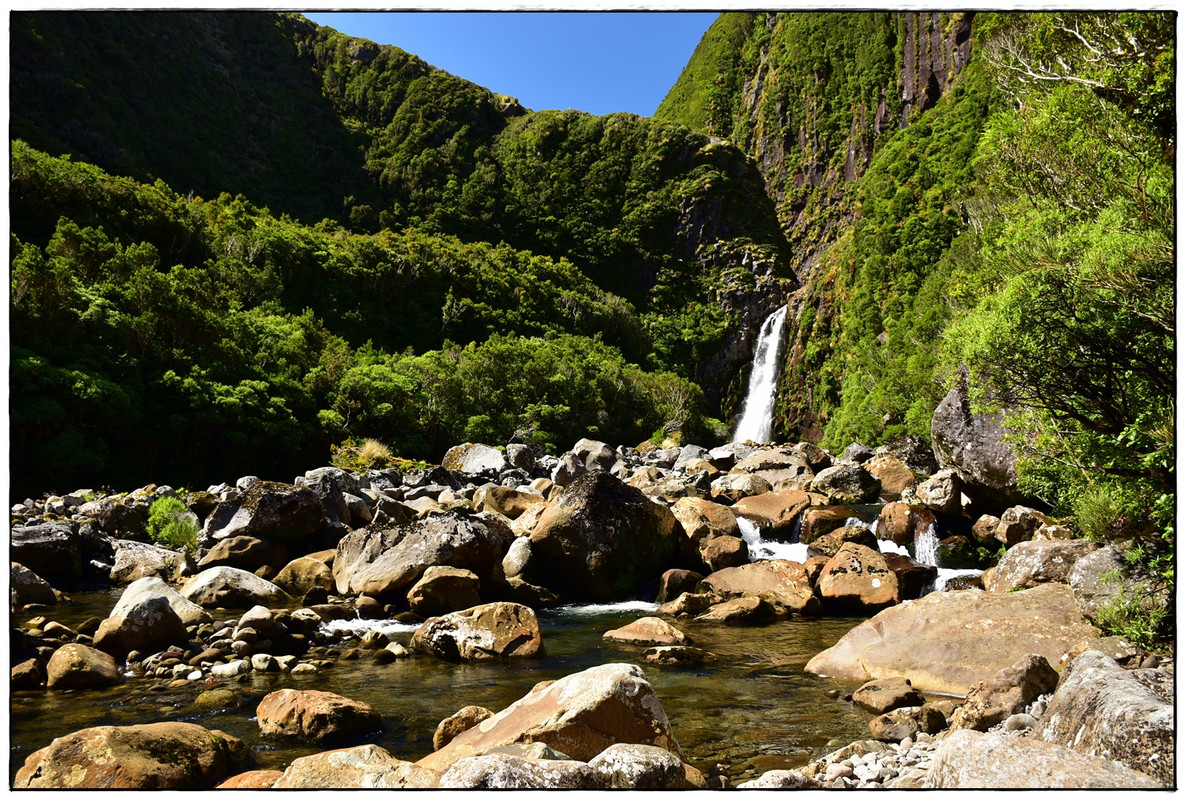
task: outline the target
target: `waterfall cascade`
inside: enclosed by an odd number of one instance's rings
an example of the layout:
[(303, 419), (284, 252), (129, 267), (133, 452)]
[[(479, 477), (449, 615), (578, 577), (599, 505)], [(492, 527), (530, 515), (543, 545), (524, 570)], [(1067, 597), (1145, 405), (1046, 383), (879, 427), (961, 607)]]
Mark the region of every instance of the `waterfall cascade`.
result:
[(762, 325), (755, 348), (754, 360), (740, 421), (734, 434), (733, 441), (742, 442), (749, 440), (760, 442), (771, 441), (773, 434), (773, 413), (776, 396), (776, 388), (781, 360), (784, 328), (787, 309), (785, 304), (771, 314)]

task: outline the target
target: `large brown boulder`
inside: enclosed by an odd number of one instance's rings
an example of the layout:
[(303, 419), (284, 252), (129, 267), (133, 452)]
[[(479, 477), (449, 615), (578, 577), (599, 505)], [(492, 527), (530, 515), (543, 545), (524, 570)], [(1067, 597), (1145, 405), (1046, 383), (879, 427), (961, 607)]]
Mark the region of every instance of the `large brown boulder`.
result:
[(710, 496), (716, 502), (733, 503), (745, 497), (755, 496), (772, 491), (772, 487), (769, 481), (759, 475), (744, 473), (730, 473), (718, 477), (710, 483)]
[(532, 555), (536, 563), (536, 581), (564, 600), (612, 601), (627, 598), (642, 585), (663, 573), (677, 553), (682, 534), (675, 517), (667, 507), (654, 502), (641, 492), (607, 473), (591, 471), (574, 481), (543, 515), (530, 535)]
[(94, 647), (122, 660), (132, 649), (149, 653), (163, 650), (172, 645), (185, 643), (189, 639), (185, 623), (173, 608), (167, 598), (160, 594), (138, 592), (130, 597), (125, 594), (113, 609), (110, 616), (102, 621), (94, 636)]
[(338, 544), (333, 566), (333, 572), (338, 593), (345, 595), (363, 594), (377, 598), (402, 599), (430, 566), (448, 566), (473, 571), (491, 590), (499, 584), (501, 576), (500, 562), (515, 538), (506, 523), (498, 516), (451, 510), (425, 517), (407, 525), (390, 528), (367, 528), (347, 534)]
[(477, 606), (466, 610), (428, 619), (413, 633), (408, 649), (451, 661), (482, 661), (515, 658), (536, 658), (545, 655), (537, 616), (530, 607), (516, 603), (499, 602)]
[(294, 759), (281, 776), (273, 785), (273, 789), (435, 789), (440, 777), (438, 773), (396, 758), (383, 748), (371, 743), (354, 747), (323, 752)]
[(726, 598), (746, 596), (759, 597), (774, 605), (798, 614), (814, 614), (819, 612), (819, 601), (815, 596), (803, 565), (787, 560), (776, 559), (760, 561), (717, 571), (706, 577), (702, 583), (703, 589)]
[(706, 540), (722, 536), (737, 537), (741, 535), (733, 512), (729, 507), (706, 499), (694, 497), (682, 497), (671, 506), (672, 513), (680, 524), (686, 537), (698, 546)]
[[(236, 509), (222, 528), (210, 531), (211, 538), (218, 540), (240, 535), (249, 536), (280, 544), (297, 546), (306, 545), (322, 528), (325, 522), (325, 512), (320, 499), (310, 488), (261, 480), (252, 483), (233, 504)], [(230, 509), (221, 509), (221, 505), (211, 515), (218, 519)]]
[(275, 783), (284, 773), (279, 770), (256, 769), (237, 774), (221, 782), (214, 789), (237, 789), (244, 790), (267, 789), (272, 788)]
[(862, 464), (863, 468), (879, 481), (881, 492), (886, 495), (899, 496), (907, 489), (917, 484), (919, 478), (904, 462), (894, 455), (886, 453), (878, 455)]
[(1098, 638), (1099, 631), (1083, 620), (1066, 585), (1046, 584), (1018, 593), (996, 594), (972, 590), (935, 593), (885, 609), (848, 632), (835, 645), (810, 659), (805, 671), (857, 682), (892, 676), (906, 676), (919, 691), (964, 696), (975, 683), (989, 678), (1033, 651), (1057, 664), (1063, 655), (1087, 639)]
[(233, 535), (216, 542), (198, 563), (198, 567), (205, 568), (220, 566), (227, 566), (252, 572), (265, 565), (272, 565), (277, 555), (278, 548), (271, 542), (249, 535)]
[(876, 536), (869, 527), (858, 526), (844, 526), (814, 539), (807, 548), (807, 557), (824, 556), (830, 559), (836, 555), (844, 544), (848, 543), (859, 544), (873, 550), (878, 550), (878, 541)]
[(801, 521), (799, 541), (805, 543), (810, 543), (821, 536), (847, 525), (850, 519), (859, 519), (867, 522), (873, 520), (865, 518), (868, 516), (848, 506), (812, 506), (804, 511), (801, 516)]
[(985, 590), (992, 592), (1007, 592), (1020, 588), (1031, 588), (1041, 583), (1052, 582), (1067, 583), (1074, 565), (1079, 559), (1103, 547), (1100, 543), (1083, 540), (1047, 540), (1043, 541), (1023, 541), (1011, 547), (1000, 560), (985, 581)]
[(1162, 788), (1157, 781), (1120, 763), (1082, 754), (1063, 746), (1028, 737), (983, 733), (962, 728), (947, 735), (936, 747), (928, 777), (924, 780), (923, 789), (1027, 789), (1040, 790), (1063, 789), (1143, 789)]
[(11, 562), (10, 590), (14, 599), (14, 604), (17, 608), (30, 604), (52, 605), (57, 603), (57, 597), (51, 585), (31, 570), (16, 562)]
[(328, 593), (333, 591), (335, 587), (332, 569), (320, 560), (304, 555), (287, 563), (274, 578), (272, 582), (293, 597), (300, 598), (314, 590), (320, 590)]
[(1028, 654), (1017, 662), (984, 681), (979, 682), (970, 689), (964, 703), (952, 714), (951, 727), (986, 731), (1014, 714), (1023, 712), (1038, 696), (1053, 691), (1059, 680), (1058, 674), (1044, 657), (1034, 654)]
[(700, 551), (700, 558), (711, 572), (730, 567), (742, 566), (750, 561), (749, 547), (744, 540), (739, 537), (729, 536), (720, 536), (703, 541)]
[(907, 679), (900, 677), (889, 677), (882, 679), (868, 682), (852, 693), (852, 703), (875, 714), (879, 714), (899, 708), (924, 705), (925, 699), (914, 688)]
[(832, 504), (852, 504), (875, 501), (881, 489), (881, 482), (861, 465), (841, 463), (827, 468), (818, 473), (810, 484), (810, 491), (825, 495)]
[(494, 484), (490, 484), (479, 489), (474, 495), (474, 507), (478, 512), (486, 511), (500, 514), (512, 520), (516, 519), (533, 506), (546, 503), (545, 498), (540, 494), (509, 487)]
[(1151, 777), (1165, 787), (1174, 785), (1175, 745), (1175, 719), (1172, 689), (1167, 691), (1161, 687), (1173, 685), (1172, 677), (1163, 682), (1153, 669), (1124, 670), (1110, 657), (1095, 650), (1088, 650), (1075, 658), (1065, 667), (1045, 713), (1031, 734), (1033, 738), (1061, 745), (1081, 753), (1123, 763)]
[(17, 773), (13, 782), (13, 788), (88, 789), (195, 789), (212, 788), (228, 775), (241, 772), (252, 763), (252, 753), (245, 743), (218, 730), (209, 730), (197, 724), (180, 722), (160, 722), (130, 726), (104, 726), (89, 728), (57, 738), (48, 746), (31, 754)]
[(669, 750), (682, 759), (683, 755), (659, 700), (640, 667), (626, 664), (605, 664), (550, 682), (540, 683), (525, 696), (491, 718), (459, 735), (440, 750), (416, 762), (420, 766), (441, 772), (463, 758), (487, 753), (501, 746), (515, 743), (540, 742), (579, 761), (589, 761), (611, 745), (621, 742), (653, 745)]
[(732, 507), (735, 515), (749, 520), (759, 527), (765, 538), (783, 541), (794, 541), (794, 533), (799, 516), (811, 506), (821, 504), (822, 498), (813, 496), (802, 490), (776, 491), (739, 499)]
[(408, 591), (407, 598), (410, 610), (423, 617), (427, 617), (445, 614), (470, 608), (481, 604), (480, 591), (481, 582), (478, 576), (469, 570), (446, 566), (433, 566), (428, 568), (414, 586)]
[(633, 644), (648, 645), (687, 645), (692, 643), (689, 637), (666, 621), (656, 617), (643, 617), (622, 627), (608, 631), (603, 634), (603, 639)]
[(461, 709), (439, 723), (434, 733), (433, 740), (433, 749), (438, 751), (458, 735), (491, 717), (494, 714), (484, 707), (470, 705)]
[(299, 737), (320, 741), (339, 739), (347, 735), (379, 731), (382, 727), (381, 717), (371, 706), (330, 692), (311, 690), (298, 690), (285, 688), (272, 692), (265, 696), (257, 707), (257, 723), (263, 736)]
[(899, 501), (892, 501), (883, 506), (879, 515), (877, 525), (877, 533), (879, 538), (890, 540), (898, 545), (911, 545), (929, 527), (935, 524), (935, 514), (928, 509), (912, 507)]
[(805, 489), (816, 475), (803, 453), (790, 445), (760, 450), (739, 460), (731, 470), (733, 474), (750, 474), (762, 477), (767, 480), (775, 491), (786, 489)]
[(875, 549), (852, 542), (845, 542), (824, 567), (816, 583), (816, 590), (825, 606), (841, 609), (874, 610), (897, 603), (900, 599), (896, 574), (889, 568), (884, 557)]
[(78, 689), (99, 688), (124, 683), (124, 678), (114, 658), (107, 653), (91, 647), (74, 643), (68, 643), (54, 651), (46, 667), (48, 689)]

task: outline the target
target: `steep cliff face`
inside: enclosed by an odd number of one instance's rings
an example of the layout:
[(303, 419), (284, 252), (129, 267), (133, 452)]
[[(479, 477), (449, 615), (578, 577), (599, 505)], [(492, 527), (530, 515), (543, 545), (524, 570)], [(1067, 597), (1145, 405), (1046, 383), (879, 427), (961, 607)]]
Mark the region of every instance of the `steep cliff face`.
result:
[[(927, 176), (941, 159), (932, 140), (954, 134), (930, 121), (936, 107), (951, 100), (972, 57), (972, 14), (940, 12), (725, 14), (712, 26), (656, 115), (683, 122), (734, 142), (755, 159), (791, 248), (791, 262), (801, 285), (791, 295), (786, 362), (781, 381), (776, 432), (789, 438), (826, 439), (829, 422), (861, 393), (877, 393), (882, 376), (855, 369), (862, 356), (853, 351), (872, 342), (883, 348), (879, 359), (888, 363), (889, 322), (902, 315), (887, 289), (908, 274), (903, 292), (916, 292), (961, 225), (950, 207), (931, 208), (936, 181)], [(865, 181), (876, 158), (906, 131), (920, 125), (912, 135), (919, 154), (894, 153), (901, 163), (881, 170), (872, 190)], [(928, 252), (904, 256), (899, 252), (912, 244), (892, 228), (912, 216), (923, 219), (914, 234), (925, 238)], [(890, 408), (876, 415), (879, 435), (905, 426), (906, 411)], [(918, 155), (931, 154), (922, 167)], [(869, 251), (874, 243), (881, 262)]]

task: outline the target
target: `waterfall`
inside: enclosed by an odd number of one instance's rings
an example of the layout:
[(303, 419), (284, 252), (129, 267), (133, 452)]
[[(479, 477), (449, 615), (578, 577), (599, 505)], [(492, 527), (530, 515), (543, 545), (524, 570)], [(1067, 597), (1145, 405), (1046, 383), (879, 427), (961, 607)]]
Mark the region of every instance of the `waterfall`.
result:
[(749, 551), (749, 558), (751, 562), (760, 560), (775, 559), (782, 559), (802, 563), (807, 560), (807, 545), (798, 543), (790, 544), (781, 542), (771, 541), (764, 539), (758, 526), (750, 520), (744, 517), (737, 517), (738, 525)]
[(733, 437), (734, 442), (743, 442), (750, 440), (761, 443), (773, 439), (773, 414), (783, 338), (783, 331), (787, 310), (785, 304), (769, 316), (763, 324), (757, 341), (747, 394), (743, 407), (740, 421)]
[(937, 557), (939, 541), (933, 521), (925, 530), (917, 535), (915, 541), (915, 560), (921, 565), (938, 567)]

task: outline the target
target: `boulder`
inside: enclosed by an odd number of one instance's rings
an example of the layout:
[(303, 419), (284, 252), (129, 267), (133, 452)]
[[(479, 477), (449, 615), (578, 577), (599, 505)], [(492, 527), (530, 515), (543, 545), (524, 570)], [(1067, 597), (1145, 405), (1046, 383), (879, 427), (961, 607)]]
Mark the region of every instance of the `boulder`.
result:
[(825, 785), (797, 770), (789, 769), (782, 770), (772, 770), (765, 772), (757, 778), (738, 784), (737, 788), (766, 790), (777, 789), (826, 789)]
[(734, 503), (743, 498), (758, 495), (772, 491), (772, 487), (769, 481), (759, 475), (744, 473), (730, 473), (718, 477), (710, 483), (710, 496), (715, 501), (726, 503)]
[(841, 455), (840, 460), (846, 462), (853, 464), (861, 464), (873, 458), (875, 454), (874, 450), (866, 445), (857, 442), (853, 442), (845, 449)]
[(918, 503), (933, 511), (949, 515), (959, 515), (967, 499), (964, 493), (964, 481), (956, 471), (951, 469), (943, 469), (916, 486), (913, 491)]
[(929, 591), (934, 584), (938, 574), (938, 569), (934, 566), (919, 564), (910, 557), (895, 553), (882, 553), (882, 557), (890, 570), (895, 574), (898, 584), (898, 595), (901, 600), (914, 599), (921, 597)]
[(229, 608), (248, 608), (255, 605), (273, 606), (287, 604), (293, 599), (275, 584), (246, 571), (230, 567), (214, 567), (203, 571), (187, 580), (179, 591), (183, 597), (204, 608), (224, 607)]
[(947, 721), (942, 712), (930, 704), (898, 708), (875, 717), (869, 724), (872, 738), (878, 741), (896, 743), (906, 739), (916, 740), (920, 733), (931, 735), (938, 733), (946, 728)]
[(610, 471), (617, 459), (614, 450), (605, 443), (587, 438), (583, 438), (576, 443), (570, 452), (583, 464), (586, 470)]
[(50, 745), (31, 754), (18, 771), (13, 782), (13, 788), (85, 789), (132, 789), (136, 790), (212, 788), (228, 775), (240, 772), (251, 764), (251, 749), (240, 740), (217, 730), (209, 730), (197, 724), (181, 722), (160, 722), (140, 725), (92, 727), (56, 738)]
[(102, 532), (113, 539), (147, 541), (147, 511), (149, 506), (136, 503), (131, 498), (105, 497), (86, 502), (78, 509), (79, 513), (91, 518)]
[(114, 658), (106, 652), (80, 644), (68, 643), (54, 651), (46, 667), (47, 688), (57, 690), (100, 688), (120, 684), (125, 680)]
[(511, 487), (492, 484), (480, 488), (474, 495), (474, 507), (478, 512), (486, 511), (500, 514), (511, 520), (516, 519), (533, 506), (546, 503), (545, 498), (540, 494), (525, 491)]
[(155, 577), (167, 580), (176, 574), (178, 568), (183, 561), (182, 556), (176, 551), (155, 545), (131, 540), (112, 539), (111, 544), (114, 554), (114, 563), (109, 573), (110, 579), (117, 583), (129, 583), (145, 577)]
[(649, 663), (655, 663), (672, 665), (700, 666), (709, 655), (700, 648), (686, 646), (664, 645), (649, 648), (643, 652), (643, 659)]
[(608, 640), (626, 643), (644, 645), (688, 645), (692, 643), (689, 637), (666, 621), (656, 617), (643, 617), (627, 625), (613, 630), (607, 631), (602, 638)]
[(818, 537), (813, 540), (806, 550), (809, 557), (824, 556), (830, 559), (838, 553), (843, 545), (847, 543), (858, 544), (876, 551), (878, 547), (878, 540), (870, 528), (862, 526), (845, 526)]
[(1067, 578), (1079, 610), (1089, 619), (1098, 620), (1102, 610), (1119, 602), (1135, 602), (1141, 613), (1157, 612), (1172, 605), (1174, 600), (1171, 588), (1150, 572), (1145, 563), (1132, 564), (1127, 561), (1121, 548), (1116, 545), (1109, 545), (1083, 556), (1074, 563)]
[(518, 742), (541, 742), (578, 760), (588, 761), (615, 743), (632, 743), (654, 745), (671, 751), (682, 760), (683, 756), (659, 699), (640, 668), (626, 664), (605, 664), (550, 682), (540, 683), (524, 697), (496, 715), (459, 735), (440, 750), (417, 762), (421, 767), (442, 771), (463, 758), (484, 754), (498, 747)]
[[(309, 544), (325, 523), (325, 514), (320, 498), (309, 488), (276, 482), (259, 480), (251, 483), (234, 503), (235, 510), (228, 521), (219, 529), (210, 531), (210, 538), (220, 540), (235, 536), (250, 536), (283, 545), (301, 546)], [(213, 514), (219, 516), (219, 508)]]
[(383, 748), (372, 744), (365, 744), (356, 747), (327, 751), (297, 758), (284, 770), (283, 775), (273, 784), (272, 789), (435, 789), (441, 775), (435, 772), (396, 758)]
[(759, 527), (764, 538), (790, 542), (795, 542), (800, 515), (823, 498), (816, 498), (802, 490), (787, 490), (776, 492), (770, 492), (750, 497), (739, 498), (733, 505), (733, 512), (736, 516), (746, 518)]
[(530, 607), (516, 603), (499, 602), (477, 606), (466, 610), (428, 619), (414, 632), (409, 645), (409, 650), (428, 654), (449, 661), (482, 661), (515, 658), (536, 658), (545, 655), (537, 616)]
[(850, 520), (856, 519), (865, 522), (871, 522), (873, 517), (848, 506), (813, 506), (803, 511), (801, 518), (799, 541), (805, 543), (810, 543), (821, 536), (839, 528), (848, 526)]
[(37, 690), (41, 688), (43, 678), (41, 666), (36, 658), (29, 658), (12, 666), (10, 673), (10, 691), (15, 692)]
[(466, 609), (481, 604), (479, 577), (471, 571), (447, 566), (433, 566), (426, 569), (423, 575), (408, 592), (407, 599), (411, 611), (423, 617), (430, 617)]
[(880, 454), (861, 465), (880, 485), (880, 492), (887, 495), (898, 496), (911, 487), (915, 486), (919, 480), (918, 476), (904, 463), (898, 458), (889, 454)]
[(257, 722), (262, 736), (299, 737), (322, 742), (340, 739), (349, 735), (371, 733), (382, 729), (382, 721), (379, 714), (369, 705), (327, 691), (286, 689), (271, 692), (262, 699), (256, 708)]
[(889, 540), (900, 546), (912, 545), (919, 535), (935, 524), (935, 515), (930, 509), (913, 507), (898, 501), (892, 501), (883, 506), (877, 520), (877, 534), (879, 538)]
[(675, 616), (693, 616), (698, 615), (714, 605), (724, 602), (725, 598), (715, 593), (709, 592), (701, 593), (683, 592), (676, 599), (663, 603), (656, 611), (661, 614)]
[(1158, 678), (1154, 669), (1125, 670), (1104, 653), (1089, 649), (1075, 658), (1064, 668), (1046, 711), (1031, 734), (1033, 738), (1063, 746), (1080, 753), (1122, 763), (1150, 777), (1164, 787), (1174, 786), (1175, 777), (1175, 718), (1172, 692), (1157, 692)]
[(749, 548), (745, 541), (739, 537), (729, 536), (720, 536), (703, 541), (700, 550), (700, 559), (712, 572), (731, 567), (741, 566), (749, 562)]
[(270, 789), (283, 774), (280, 770), (265, 770), (251, 770), (232, 776), (213, 788), (220, 789), (236, 789), (245, 790)]
[[(357, 478), (351, 472), (335, 467), (323, 467), (308, 471), (293, 482), (295, 486), (308, 488), (321, 503), (324, 515), (332, 523), (351, 524), (352, 515), (346, 495), (360, 495), (362, 489)], [(240, 566), (234, 563), (230, 566)]]
[(698, 548), (706, 540), (724, 536), (739, 537), (740, 533), (734, 513), (726, 506), (702, 498), (690, 497), (682, 497), (672, 505), (671, 510), (686, 536)]
[(123, 660), (129, 652), (136, 650), (146, 653), (158, 652), (176, 644), (184, 644), (189, 638), (185, 623), (162, 594), (138, 590), (135, 594), (122, 596), (108, 618), (102, 621), (94, 636), (94, 647)]
[(320, 560), (305, 556), (293, 560), (286, 564), (274, 578), (272, 582), (293, 598), (300, 598), (315, 590), (319, 590), (329, 593), (335, 590), (335, 584), (332, 569)]
[(1009, 549), (1021, 542), (1032, 540), (1040, 529), (1051, 524), (1047, 517), (1036, 510), (1025, 506), (1015, 505), (1001, 513), (998, 524), (993, 532), (994, 538)]
[(819, 612), (819, 601), (815, 596), (802, 564), (786, 560), (774, 559), (723, 569), (708, 575), (702, 583), (703, 588), (724, 598), (747, 596), (759, 597), (776, 606), (798, 614), (814, 614)]
[(667, 749), (641, 744), (619, 743), (606, 748), (588, 763), (589, 767), (601, 775), (607, 789), (659, 790), (705, 788), (705, 781), (698, 771), (686, 764), (677, 756)]
[(941, 468), (957, 470), (966, 480), (1003, 492), (1015, 492), (1017, 479), (1016, 463), (1017, 455), (1014, 446), (1007, 441), (1007, 432), (1003, 425), (1003, 414), (985, 415), (972, 413), (968, 387), (968, 377), (965, 371), (959, 381), (937, 407), (931, 420), (931, 440), (937, 462)]
[(433, 749), (438, 751), (458, 735), (491, 717), (493, 713), (482, 707), (470, 705), (461, 709), (439, 723), (434, 733), (433, 740)]
[(1054, 582), (1066, 583), (1074, 565), (1080, 558), (1103, 547), (1100, 543), (1083, 540), (1048, 540), (1044, 541), (1023, 541), (1011, 547), (997, 564), (990, 578), (985, 581), (985, 590), (992, 592), (1006, 592), (1019, 588), (1031, 588), (1041, 583)]
[(896, 574), (889, 568), (884, 557), (876, 550), (856, 543), (848, 542), (842, 545), (821, 572), (816, 584), (816, 590), (824, 605), (840, 609), (874, 610), (897, 603), (900, 599)]
[(1082, 754), (1068, 748), (1034, 738), (1003, 734), (991, 734), (962, 729), (949, 734), (936, 746), (929, 774), (921, 788), (934, 789), (1027, 789), (1040, 790), (1063, 789), (1141, 789), (1162, 788), (1157, 781), (1120, 763)]
[(938, 471), (940, 467), (935, 457), (933, 448), (929, 442), (918, 436), (909, 435), (903, 438), (878, 447), (875, 452), (875, 457), (891, 456), (899, 460), (916, 475), (929, 475)]
[(778, 610), (762, 596), (742, 596), (714, 604), (706, 611), (695, 618), (699, 621), (729, 625), (744, 625), (765, 622), (776, 616)]
[(261, 567), (275, 563), (277, 557), (276, 548), (272, 543), (256, 537), (247, 535), (234, 535), (216, 542), (198, 562), (199, 568), (208, 568), (218, 566), (227, 566), (252, 572)]
[(52, 605), (57, 604), (57, 597), (51, 585), (31, 570), (16, 562), (11, 562), (10, 590), (13, 598), (13, 604), (19, 608), (29, 604)]
[(885, 609), (848, 632), (832, 647), (813, 657), (806, 666), (806, 672), (859, 682), (891, 676), (906, 676), (918, 691), (964, 696), (976, 682), (987, 679), (1033, 651), (1054, 663), (1082, 641), (1099, 637), (1099, 631), (1083, 620), (1066, 585), (1044, 584), (1022, 592), (999, 594), (970, 590), (935, 593)]
[(10, 560), (21, 564), (51, 584), (63, 586), (82, 577), (84, 540), (79, 534), (77, 524), (64, 522), (51, 522), (21, 527), (12, 527), (10, 535)]
[(677, 597), (685, 592), (694, 591), (697, 586), (704, 576), (696, 572), (680, 569), (672, 569), (664, 572), (660, 577), (659, 588), (656, 598), (656, 602), (665, 603), (672, 599)]
[(187, 599), (158, 577), (146, 577), (134, 581), (125, 588), (112, 612), (112, 616), (116, 616), (121, 607), (131, 607), (140, 603), (145, 597), (158, 596), (165, 598), (185, 625), (199, 625), (213, 621), (211, 615), (200, 606)]
[(518, 443), (513, 443), (506, 445), (505, 456), (512, 467), (519, 469), (527, 473), (533, 473), (537, 467), (537, 460), (534, 452), (530, 446)]
[(734, 474), (744, 473), (757, 475), (768, 481), (774, 490), (793, 489), (805, 489), (815, 476), (814, 472), (803, 453), (791, 446), (782, 446), (758, 451), (738, 461), (730, 472)]
[(875, 501), (881, 489), (881, 482), (860, 465), (842, 463), (825, 469), (816, 475), (810, 484), (810, 491), (824, 495), (833, 504), (858, 504), (864, 502)]
[(430, 566), (449, 566), (472, 571), (492, 590), (501, 582), (500, 563), (515, 536), (499, 517), (452, 510), (417, 520), (409, 525), (390, 528), (369, 528), (348, 533), (338, 544), (333, 567), (336, 588), (339, 594), (348, 595), (364, 594), (376, 598), (403, 598)]
[(496, 476), (510, 467), (503, 452), (488, 445), (476, 443), (466, 443), (450, 448), (441, 461), (441, 466), (453, 472), (474, 476), (479, 475)]
[(1053, 691), (1059, 680), (1058, 674), (1044, 656), (1028, 654), (1019, 661), (971, 687), (963, 705), (955, 711), (951, 719), (951, 727), (986, 731), (1015, 714), (1023, 712), (1039, 696)]
[(545, 512), (530, 535), (533, 558), (537, 560), (536, 582), (563, 599), (603, 602), (625, 599), (646, 582), (654, 579), (667, 568), (678, 550), (682, 534), (670, 509), (648, 499), (642, 492), (603, 472), (591, 472), (575, 481)]
[(852, 703), (875, 714), (881, 714), (899, 708), (924, 705), (925, 700), (906, 678), (894, 676), (865, 683), (852, 694)]
[(438, 789), (508, 789), (589, 790), (605, 788), (605, 780), (601, 774), (585, 763), (572, 760), (535, 759), (500, 752), (464, 758), (451, 765), (441, 776)]

